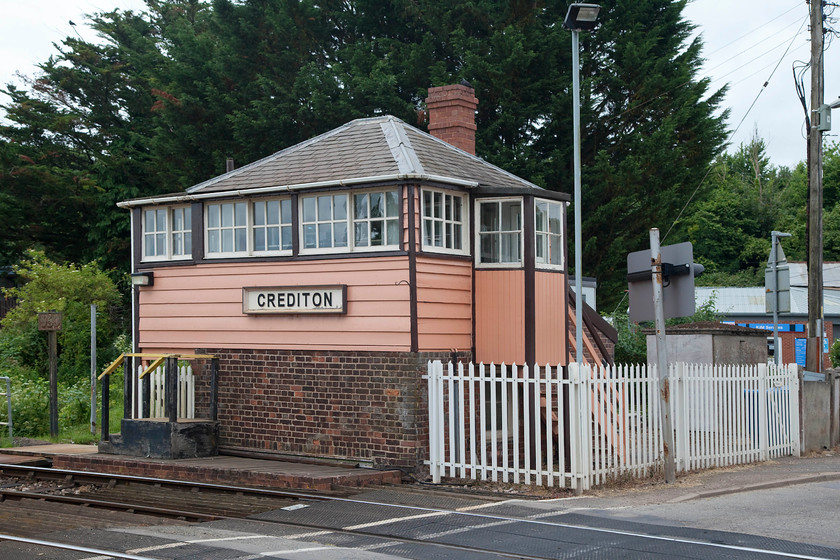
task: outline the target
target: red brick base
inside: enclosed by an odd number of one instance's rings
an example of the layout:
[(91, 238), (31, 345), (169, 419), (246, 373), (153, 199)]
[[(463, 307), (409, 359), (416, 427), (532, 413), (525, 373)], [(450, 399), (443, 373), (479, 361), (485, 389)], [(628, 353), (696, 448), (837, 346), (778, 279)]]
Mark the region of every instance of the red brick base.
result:
[[(438, 353), (201, 349), (201, 353), (219, 356), (218, 398), (219, 446), (315, 457), (340, 458), (369, 463), (376, 467), (400, 467), (415, 471), (422, 470), (424, 460), (428, 459), (427, 383), (423, 378), (428, 360), (450, 360), (453, 356), (448, 352)], [(457, 357), (469, 360), (471, 356), (462, 354)], [(201, 402), (202, 397), (197, 392), (196, 401)]]
[[(325, 491), (344, 486), (363, 486), (387, 484), (401, 484), (401, 473), (397, 471), (368, 471), (362, 472), (358, 469), (347, 469), (347, 474), (319, 474), (317, 467), (312, 467), (312, 473), (300, 475), (300, 468), (295, 469), (295, 474), (282, 472), (282, 467), (255, 467), (252, 461), (244, 460), (241, 466), (224, 466), (214, 465), (212, 459), (194, 460), (189, 464), (175, 462), (170, 460), (138, 459), (124, 457), (87, 454), (83, 455), (55, 455), (52, 459), (54, 468), (165, 479), (261, 488), (289, 488)], [(262, 460), (263, 464), (276, 462)]]

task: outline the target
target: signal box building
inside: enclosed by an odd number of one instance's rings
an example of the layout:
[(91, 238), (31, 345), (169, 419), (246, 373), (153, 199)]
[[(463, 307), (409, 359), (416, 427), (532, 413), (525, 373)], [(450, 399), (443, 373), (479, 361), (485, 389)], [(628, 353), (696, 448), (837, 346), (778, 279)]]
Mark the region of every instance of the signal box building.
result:
[[(133, 270), (151, 281), (135, 291), (135, 352), (212, 354), (219, 358), (218, 397), (219, 447), (224, 451), (340, 458), (362, 463), (415, 468), (427, 457), (426, 382), (422, 379), (428, 359), (565, 365), (574, 351), (574, 313), (568, 288), (566, 248), (566, 194), (545, 190), (474, 156), (475, 110), (478, 103), (471, 88), (459, 85), (429, 89), (429, 135), (392, 116), (360, 119), (175, 194), (122, 202), (132, 215)], [(586, 352), (590, 359), (610, 361), (615, 332), (587, 307)]]

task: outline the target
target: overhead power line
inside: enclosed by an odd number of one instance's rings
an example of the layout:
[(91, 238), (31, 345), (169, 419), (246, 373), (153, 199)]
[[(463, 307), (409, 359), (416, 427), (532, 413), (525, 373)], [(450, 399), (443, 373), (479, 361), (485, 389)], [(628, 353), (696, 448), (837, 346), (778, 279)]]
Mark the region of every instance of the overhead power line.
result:
[[(746, 118), (750, 113), (784, 59), (787, 55), (799, 31), (789, 43), (788, 47), (779, 59), (776, 65), (768, 77), (759, 90), (750, 106), (744, 114), (742, 118), (727, 139), (726, 144), (730, 141), (743, 123)], [(689, 205), (712, 170), (712, 166), (710, 164), (708, 169), (675, 219), (663, 237), (662, 242), (666, 239)], [(800, 30), (808, 19), (803, 20)]]
[(774, 18), (755, 28), (734, 39), (711, 52), (708, 54), (713, 54), (718, 52), (746, 37), (758, 31), (773, 22), (783, 17), (789, 13), (800, 8), (798, 1), (794, 6)]

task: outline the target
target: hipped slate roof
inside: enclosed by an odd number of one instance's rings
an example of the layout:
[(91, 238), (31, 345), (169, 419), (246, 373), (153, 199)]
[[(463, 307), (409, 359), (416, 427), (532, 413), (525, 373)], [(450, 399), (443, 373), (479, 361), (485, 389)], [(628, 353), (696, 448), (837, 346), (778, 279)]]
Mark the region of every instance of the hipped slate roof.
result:
[(539, 191), (540, 196), (569, 201), (568, 195), (546, 190), (413, 127), (392, 115), (354, 120), (335, 129), (232, 171), (190, 187), (186, 192), (119, 203), (123, 207), (240, 194), (244, 195), (287, 190), (301, 190), (326, 186), (345, 186), (409, 180), (436, 182), (490, 192), (520, 192)]

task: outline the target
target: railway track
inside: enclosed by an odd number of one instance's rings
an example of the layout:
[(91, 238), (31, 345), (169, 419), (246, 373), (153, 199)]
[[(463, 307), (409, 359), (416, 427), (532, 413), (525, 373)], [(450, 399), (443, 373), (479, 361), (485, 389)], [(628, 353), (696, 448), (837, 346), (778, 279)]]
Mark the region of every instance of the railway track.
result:
[[(143, 523), (153, 520), (159, 522), (163, 518), (186, 522), (197, 522), (225, 518), (239, 518), (288, 506), (297, 502), (299, 498), (292, 493), (201, 483), (146, 478), (133, 476), (61, 470), (30, 466), (0, 465), (0, 533), (26, 537), (44, 534), (44, 527), (62, 527), (61, 523), (77, 518), (76, 526), (101, 526), (111, 520), (129, 523)], [(31, 517), (34, 522), (21, 524), (16, 522), (21, 517)], [(45, 517), (43, 525), (38, 526), (40, 517)], [(50, 520), (50, 512), (56, 512), (55, 518)], [(65, 510), (70, 518), (62, 517)], [(38, 515), (43, 509), (47, 515)]]
[[(331, 547), (341, 546), (416, 558), (521, 558), (540, 560), (568, 557), (569, 547), (587, 546), (603, 554), (604, 543), (633, 550), (638, 558), (647, 558), (647, 552), (667, 547), (685, 558), (710, 558), (723, 552), (727, 558), (840, 558), (840, 551), (802, 545), (807, 553), (783, 551), (784, 547), (753, 546), (740, 540), (727, 544), (718, 537), (706, 540), (687, 537), (677, 528), (657, 535), (629, 529), (592, 526), (580, 521), (568, 522), (561, 512), (536, 512), (531, 508), (501, 501), (454, 498), (449, 508), (429, 507), (429, 496), (402, 494), (398, 504), (384, 491), (365, 500), (353, 495), (330, 496), (279, 490), (269, 490), (26, 467), (0, 467), (0, 533), (19, 538), (46, 538), (50, 533), (81, 527), (124, 527), (115, 531), (148, 535), (150, 531), (167, 540), (165, 544), (113, 552), (115, 557), (169, 558), (173, 547), (184, 547), (184, 556), (201, 557), (209, 552), (190, 551), (196, 547), (224, 546), (231, 539), (282, 539), (286, 547), (289, 541)], [(181, 525), (181, 529), (160, 529), (163, 517), (168, 525)], [(7, 525), (2, 521), (7, 510), (13, 523)]]

